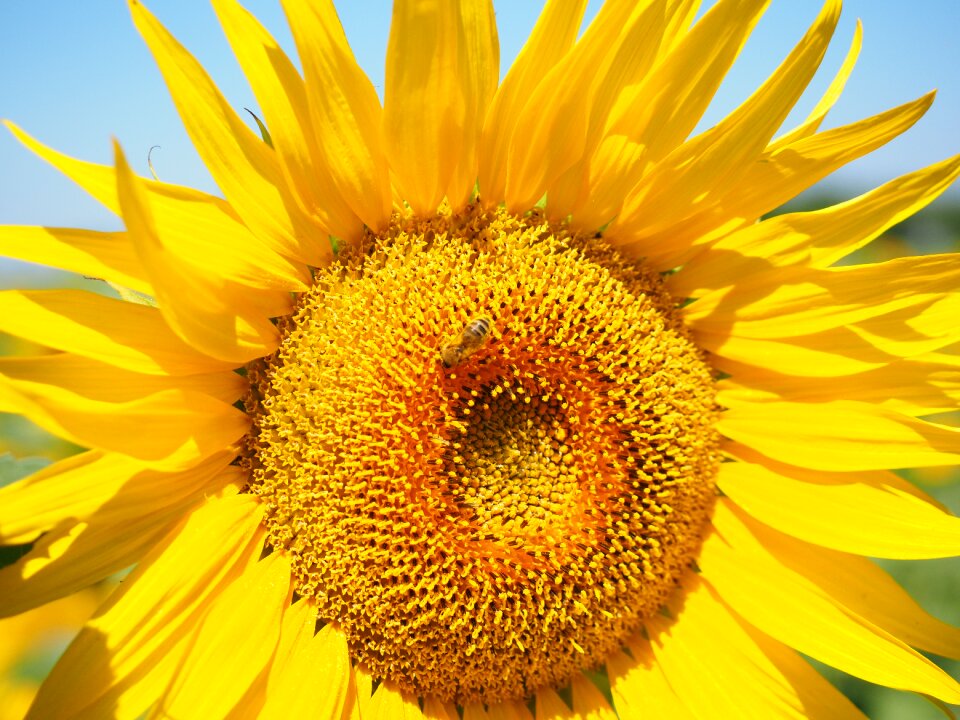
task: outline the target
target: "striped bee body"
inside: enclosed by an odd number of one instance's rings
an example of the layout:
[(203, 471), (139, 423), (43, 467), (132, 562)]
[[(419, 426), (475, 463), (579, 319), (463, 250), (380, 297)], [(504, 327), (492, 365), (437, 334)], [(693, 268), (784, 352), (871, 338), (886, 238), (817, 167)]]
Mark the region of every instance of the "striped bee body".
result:
[(441, 359), (445, 367), (456, 366), (474, 354), (487, 340), (492, 324), (490, 319), (483, 317), (472, 320), (466, 324), (458, 336), (452, 338), (440, 348)]

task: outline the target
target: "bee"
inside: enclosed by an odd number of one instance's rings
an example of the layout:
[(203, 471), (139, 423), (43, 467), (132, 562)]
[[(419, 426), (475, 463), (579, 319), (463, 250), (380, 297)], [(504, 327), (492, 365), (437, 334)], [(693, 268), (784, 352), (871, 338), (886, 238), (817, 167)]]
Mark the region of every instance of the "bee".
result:
[(459, 335), (442, 345), (440, 349), (441, 359), (445, 367), (452, 367), (464, 361), (482, 347), (488, 336), (491, 326), (491, 320), (483, 317), (472, 320), (465, 325)]

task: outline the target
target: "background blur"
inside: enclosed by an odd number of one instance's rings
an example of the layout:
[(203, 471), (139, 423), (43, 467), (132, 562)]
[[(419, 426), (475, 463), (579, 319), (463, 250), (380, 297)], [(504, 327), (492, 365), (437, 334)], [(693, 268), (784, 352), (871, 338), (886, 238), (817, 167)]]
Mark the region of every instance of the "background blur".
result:
[[(110, 136), (119, 138), (134, 169), (148, 176), (147, 152), (161, 180), (218, 192), (180, 124), (160, 75), (135, 30), (123, 0), (79, 2), (68, 0), (0, 0), (0, 117), (12, 120), (47, 145), (83, 160), (111, 163)], [(815, 104), (845, 55), (858, 17), (864, 22), (864, 45), (857, 68), (823, 130), (881, 112), (938, 88), (938, 97), (929, 113), (911, 130), (882, 149), (835, 173), (791, 204), (790, 209), (821, 207), (853, 197), (890, 179), (960, 152), (960, 46), (955, 35), (960, 23), (960, 0), (846, 0), (842, 19), (822, 69), (786, 125), (798, 123)], [(121, 228), (119, 221), (65, 178), (20, 146), (7, 131), (0, 130), (0, 224), (35, 224), (111, 230)], [(23, 617), (0, 621), (0, 720), (22, 717), (33, 689), (106, 589), (102, 588)], [(708, 128), (740, 103), (771, 73), (819, 13), (818, 0), (776, 0), (757, 28), (701, 125)], [(146, 4), (206, 68), (233, 106), (259, 112), (209, 4), (192, 0), (147, 0)], [(880, 260), (900, 255), (960, 250), (960, 186), (955, 186), (927, 209), (870, 246), (858, 261)], [(389, 0), (340, 1), (338, 10), (356, 56), (381, 94), (390, 14)], [(956, 560), (884, 564), (931, 613), (960, 625), (960, 566)], [(0, 485), (76, 450), (16, 417), (0, 414)], [(870, 686), (837, 673), (827, 673), (874, 720), (920, 720), (944, 717), (923, 699)], [(530, 32), (542, 3), (538, 0), (503, 0), (496, 5), (502, 55), (501, 70), (504, 74)], [(0, 288), (65, 286), (97, 288), (97, 282), (0, 258)], [(960, 514), (960, 485), (954, 469), (905, 473)], [(277, 0), (243, 0), (294, 58), (293, 44)], [(31, 352), (23, 342), (0, 335), (0, 354)], [(593, 17), (601, 2), (591, 1), (587, 17)], [(957, 414), (939, 420), (960, 425)], [(950, 671), (960, 676), (960, 664), (951, 663)]]

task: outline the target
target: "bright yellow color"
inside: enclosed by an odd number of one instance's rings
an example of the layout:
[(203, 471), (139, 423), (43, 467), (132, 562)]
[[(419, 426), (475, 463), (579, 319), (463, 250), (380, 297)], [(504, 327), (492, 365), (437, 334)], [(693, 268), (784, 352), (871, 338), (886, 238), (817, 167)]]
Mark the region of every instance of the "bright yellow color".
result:
[[(266, 432), (250, 381), (285, 347), (291, 374), (278, 391), (294, 407), (310, 407), (289, 342), (300, 326), (294, 313), (319, 296), (331, 314), (345, 309), (336, 297), (332, 235), (348, 259), (378, 251), (383, 270), (367, 304), (451, 282), (447, 304), (395, 303), (390, 325), (370, 321), (362, 302), (330, 325), (357, 328), (364, 356), (324, 379), (382, 404), (344, 403), (344, 413), (373, 408), (348, 443), (308, 426), (327, 453), (367, 482), (378, 463), (405, 468), (413, 486), (434, 471), (422, 464), (438, 402), (429, 358), (482, 307), (468, 264), (453, 274), (405, 264), (401, 236), (428, 243), (439, 227), (472, 242), (503, 245), (502, 228), (475, 219), (500, 214), (529, 228), (543, 223), (552, 242), (589, 243), (598, 232), (620, 257), (612, 266), (664, 274), (670, 315), (716, 375), (716, 421), (711, 427), (724, 460), (661, 612), (643, 612), (601, 667), (603, 690), (577, 668), (567, 687), (510, 687), (489, 707), (469, 700), (465, 720), (621, 720), (655, 716), (855, 719), (863, 716), (799, 656), (798, 651), (869, 681), (960, 704), (960, 684), (917, 651), (960, 658), (960, 631), (928, 615), (868, 557), (922, 559), (960, 555), (960, 521), (890, 470), (956, 464), (960, 431), (926, 418), (958, 408), (960, 255), (929, 255), (838, 267), (851, 254), (936, 198), (960, 175), (960, 156), (918, 170), (832, 208), (760, 218), (848, 161), (874, 150), (911, 127), (930, 106), (932, 94), (864, 120), (824, 131), (819, 128), (854, 70), (862, 30), (810, 115), (796, 128), (779, 129), (817, 70), (838, 23), (840, 0), (831, 0), (764, 85), (716, 126), (689, 137), (770, 0), (721, 0), (695, 22), (697, 0), (608, 0), (581, 35), (583, 0), (549, 0), (526, 46), (501, 83), (493, 6), (487, 0), (395, 0), (383, 103), (355, 61), (330, 0), (283, 0), (300, 61), (289, 58), (237, 0), (213, 0), (259, 103), (273, 147), (259, 139), (196, 61), (137, 0), (128, 1), (190, 135), (225, 198), (134, 176), (117, 146), (113, 168), (60, 156), (7, 121), (9, 129), (39, 155), (124, 219), (125, 231), (0, 227), (0, 253), (102, 278), (123, 300), (78, 291), (0, 291), (0, 330), (48, 348), (52, 354), (0, 360), (0, 406), (89, 449), (0, 491), (0, 544), (37, 543), (19, 562), (0, 570), (0, 614), (17, 616), (135, 564), (133, 572), (94, 614), (40, 690), (29, 717), (284, 717), (453, 720), (452, 696), (418, 695), (400, 677), (377, 678), (352, 650), (349, 619), (317, 614), (338, 604), (315, 599), (341, 589), (299, 560), (315, 548), (284, 541), (302, 536), (303, 516), (278, 512), (289, 497), (283, 484), (255, 494), (250, 468), (263, 468), (254, 432)], [(572, 318), (563, 333), (544, 335), (545, 319), (497, 341), (449, 372), (476, 394), (452, 395), (449, 425), (468, 428), (490, 394), (513, 411), (532, 400), (524, 383), (576, 377), (576, 370), (621, 349), (616, 338), (593, 336), (598, 317), (618, 300), (609, 290), (588, 298), (542, 295), (538, 318)], [(576, 396), (584, 408), (596, 399), (633, 399), (660, 376), (608, 361), (613, 386)], [(671, 443), (663, 407), (623, 403), (595, 432), (647, 421), (649, 442)], [(379, 531), (395, 542), (412, 526), (405, 515), (388, 513), (412, 497), (385, 490), (374, 499)], [(510, 540), (529, 555), (526, 582), (549, 587), (551, 548)], [(651, 528), (671, 521), (675, 496), (668, 486), (652, 499), (658, 512), (638, 513)], [(321, 470), (319, 497), (337, 498), (350, 479)], [(646, 550), (632, 581), (663, 570), (658, 548)], [(486, 485), (481, 519), (491, 523), (505, 501)], [(597, 564), (598, 618), (604, 594), (626, 596)], [(423, 422), (389, 425), (376, 408), (397, 408)], [(411, 286), (391, 287), (391, 267), (423, 272)], [(545, 474), (568, 465), (537, 464), (541, 446), (516, 464)], [(372, 605), (388, 623), (425, 614)], [(277, 435), (278, 468), (292, 462), (290, 437)], [(398, 382), (348, 385), (364, 370)], [(662, 344), (648, 351), (668, 367), (674, 351)], [(588, 524), (588, 507), (573, 504), (568, 519)], [(469, 604), (471, 596), (441, 602), (439, 613)], [(506, 498), (524, 523), (530, 503)], [(335, 331), (310, 336), (317, 343), (336, 341)]]

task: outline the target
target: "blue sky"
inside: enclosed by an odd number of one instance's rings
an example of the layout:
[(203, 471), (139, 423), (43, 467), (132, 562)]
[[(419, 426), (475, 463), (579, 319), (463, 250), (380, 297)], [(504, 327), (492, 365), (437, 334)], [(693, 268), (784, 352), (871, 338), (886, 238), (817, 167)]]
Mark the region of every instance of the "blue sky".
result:
[[(99, 162), (111, 161), (110, 137), (119, 137), (135, 170), (147, 175), (147, 152), (154, 145), (153, 163), (161, 179), (217, 192), (182, 128), (160, 76), (130, 20), (126, 2), (119, 0), (20, 2), (0, 1), (0, 117), (12, 119), (45, 143), (74, 156)], [(955, 38), (960, 22), (960, 0), (846, 0), (839, 29), (819, 75), (789, 122), (798, 120), (811, 108), (845, 54), (857, 16), (865, 23), (865, 39), (860, 61), (843, 97), (827, 121), (827, 127), (846, 123), (907, 101), (938, 87), (938, 102), (914, 129), (882, 150), (832, 176), (827, 182), (853, 195), (903, 173), (960, 152), (960, 45)], [(0, 129), (0, 224), (37, 224), (115, 229), (119, 221)], [(707, 127), (745, 98), (781, 60), (820, 10), (818, 0), (774, 0), (702, 124)], [(232, 56), (210, 6), (201, 0), (146, 0), (146, 4), (201, 61), (236, 108), (257, 106)], [(381, 87), (390, 11), (388, 0), (339, 2), (342, 21), (358, 59), (376, 85)], [(504, 71), (520, 48), (538, 14), (541, 2), (515, 0), (496, 4)], [(243, 1), (293, 55), (293, 45), (277, 0)], [(591, 15), (600, 3), (591, 2)]]

